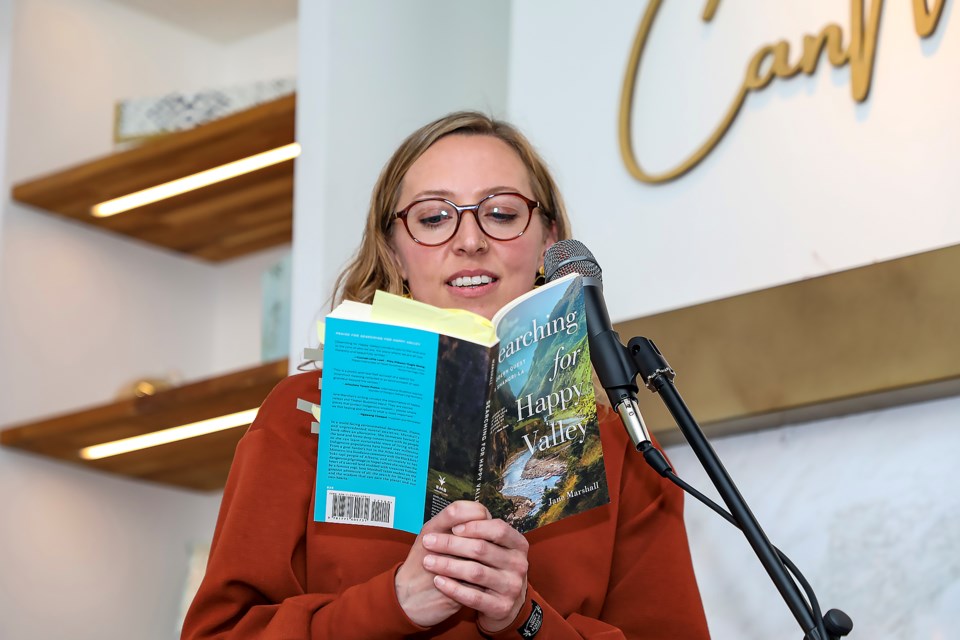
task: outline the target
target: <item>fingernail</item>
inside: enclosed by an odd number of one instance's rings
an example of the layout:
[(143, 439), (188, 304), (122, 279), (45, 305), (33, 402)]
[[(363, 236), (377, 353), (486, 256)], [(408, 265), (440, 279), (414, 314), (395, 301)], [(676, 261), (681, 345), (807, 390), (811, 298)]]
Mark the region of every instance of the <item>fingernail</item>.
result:
[(434, 579), (435, 585), (439, 587), (442, 587), (445, 583), (446, 582), (444, 578), (440, 576), (435, 576)]
[(423, 563), (426, 568), (430, 568), (434, 566), (436, 562), (436, 558), (433, 556), (424, 556)]
[(433, 534), (429, 534), (424, 537), (423, 542), (425, 546), (433, 546), (437, 541), (436, 535)]
[(452, 529), (453, 533), (458, 535), (462, 533), (465, 529), (465, 526), (461, 524), (457, 525), (455, 525)]

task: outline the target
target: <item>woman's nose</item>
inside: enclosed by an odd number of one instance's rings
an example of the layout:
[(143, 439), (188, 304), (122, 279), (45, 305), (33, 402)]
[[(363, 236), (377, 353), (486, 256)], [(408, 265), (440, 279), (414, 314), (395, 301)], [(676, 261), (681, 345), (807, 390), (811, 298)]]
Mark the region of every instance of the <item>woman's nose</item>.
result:
[(476, 211), (464, 211), (461, 215), (460, 225), (452, 241), (456, 250), (472, 253), (479, 251), (485, 250), (488, 245), (487, 239), (479, 225)]

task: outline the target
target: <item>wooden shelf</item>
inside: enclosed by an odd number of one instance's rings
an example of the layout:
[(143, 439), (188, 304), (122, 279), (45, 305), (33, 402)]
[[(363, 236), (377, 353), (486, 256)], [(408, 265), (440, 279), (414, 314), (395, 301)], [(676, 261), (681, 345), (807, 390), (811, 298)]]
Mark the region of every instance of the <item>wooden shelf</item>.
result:
[(114, 154), (13, 186), (12, 196), (17, 202), (182, 253), (216, 262), (292, 241), (293, 161), (289, 161), (107, 218), (94, 218), (89, 212), (95, 204), (294, 142), (296, 96), (287, 96), (188, 130), (145, 142), (142, 146)]
[(286, 359), (181, 386), (146, 397), (129, 399), (72, 413), (8, 428), (0, 432), (0, 444), (105, 471), (190, 489), (213, 490), (223, 488), (236, 446), (245, 429), (235, 428), (216, 433), (90, 462), (79, 457), (79, 450), (86, 446), (128, 437), (258, 407), (277, 383), (287, 376), (288, 363)]

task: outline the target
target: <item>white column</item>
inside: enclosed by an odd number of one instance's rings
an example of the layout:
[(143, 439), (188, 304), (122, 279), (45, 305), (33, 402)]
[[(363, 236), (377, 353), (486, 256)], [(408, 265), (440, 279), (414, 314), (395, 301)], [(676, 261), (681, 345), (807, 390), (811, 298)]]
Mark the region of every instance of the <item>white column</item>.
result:
[(291, 361), (298, 362), (304, 346), (317, 344), (315, 322), (326, 314), (334, 278), (359, 245), (372, 186), (390, 154), (406, 135), (435, 117), (460, 109), (479, 109), (501, 117), (505, 114), (510, 21), (508, 0), (479, 3), (452, 3), (441, 0), (409, 0), (399, 4), (388, 0), (314, 0), (300, 3), (300, 14), (297, 137), (304, 150), (297, 161), (294, 220)]

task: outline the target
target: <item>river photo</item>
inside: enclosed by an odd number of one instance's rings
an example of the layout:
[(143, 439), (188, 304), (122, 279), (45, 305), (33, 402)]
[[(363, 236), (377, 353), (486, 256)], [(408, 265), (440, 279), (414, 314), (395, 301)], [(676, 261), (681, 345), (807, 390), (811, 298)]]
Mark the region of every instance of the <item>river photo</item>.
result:
[(535, 514), (540, 509), (542, 496), (548, 490), (556, 486), (566, 470), (566, 464), (555, 458), (547, 460), (536, 460), (531, 463), (531, 469), (526, 469), (533, 456), (532, 451), (526, 450), (510, 460), (505, 470), (501, 492), (505, 496), (509, 498), (525, 498), (531, 502), (530, 511), (522, 515)]

